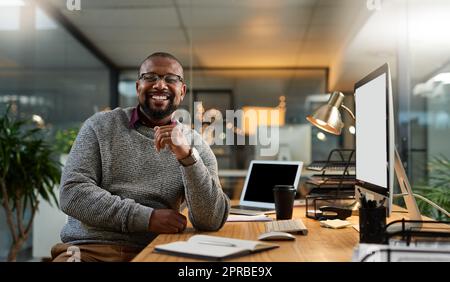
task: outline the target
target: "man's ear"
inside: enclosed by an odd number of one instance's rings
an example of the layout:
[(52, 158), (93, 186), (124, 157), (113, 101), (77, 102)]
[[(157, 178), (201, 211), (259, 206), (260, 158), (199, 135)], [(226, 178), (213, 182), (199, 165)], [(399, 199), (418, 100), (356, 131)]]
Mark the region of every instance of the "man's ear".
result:
[(139, 95), (139, 88), (140, 84), (138, 79), (136, 82), (136, 93), (138, 97)]
[(182, 102), (186, 94), (186, 88), (187, 88), (186, 84), (183, 84), (182, 87), (181, 100)]

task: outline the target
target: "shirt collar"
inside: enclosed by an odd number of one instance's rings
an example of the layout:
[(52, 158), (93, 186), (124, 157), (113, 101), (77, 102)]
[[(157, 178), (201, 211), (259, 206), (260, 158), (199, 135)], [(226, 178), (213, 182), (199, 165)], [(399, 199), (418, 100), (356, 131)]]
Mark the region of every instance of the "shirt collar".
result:
[[(132, 111), (131, 116), (129, 122), (129, 128), (132, 129), (136, 129), (139, 122), (144, 125), (149, 123), (148, 119), (144, 116), (142, 112), (140, 112), (140, 105), (137, 105)], [(177, 124), (180, 122), (176, 121)]]
[(149, 121), (147, 117), (142, 113), (140, 109), (140, 105), (137, 105), (132, 111), (131, 117), (129, 123), (129, 128), (132, 128), (136, 129), (139, 122), (144, 125), (150, 124), (149, 123)]
[(132, 110), (132, 111), (129, 123), (129, 128), (132, 129), (132, 128), (136, 129), (138, 121), (140, 121), (140, 117), (138, 113), (139, 109), (139, 105)]

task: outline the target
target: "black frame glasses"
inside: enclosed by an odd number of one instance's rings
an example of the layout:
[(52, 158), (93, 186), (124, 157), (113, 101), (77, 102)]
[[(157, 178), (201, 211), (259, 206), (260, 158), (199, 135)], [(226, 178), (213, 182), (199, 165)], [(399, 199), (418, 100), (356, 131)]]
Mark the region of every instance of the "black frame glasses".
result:
[(164, 80), (165, 83), (173, 85), (173, 84), (177, 84), (179, 82), (183, 82), (183, 78), (181, 76), (174, 74), (170, 74), (160, 75), (155, 73), (149, 72), (145, 73), (143, 73), (139, 76), (139, 80), (143, 79), (145, 81), (149, 83), (157, 83), (160, 79)]

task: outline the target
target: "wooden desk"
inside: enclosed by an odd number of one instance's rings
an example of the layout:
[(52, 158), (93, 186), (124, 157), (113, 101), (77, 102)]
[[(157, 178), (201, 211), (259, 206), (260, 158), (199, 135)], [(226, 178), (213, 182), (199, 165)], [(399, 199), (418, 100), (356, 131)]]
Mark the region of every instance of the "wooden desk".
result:
[[(359, 243), (359, 232), (352, 227), (340, 229), (330, 229), (321, 227), (317, 220), (310, 219), (305, 217), (305, 207), (295, 207), (293, 217), (302, 219), (308, 230), (308, 235), (297, 235), (296, 241), (274, 241), (281, 246), (275, 249), (227, 260), (225, 261), (248, 262), (277, 262), (281, 261), (290, 262), (316, 262), (335, 261), (340, 262), (351, 261), (354, 247)], [(217, 232), (196, 232), (189, 223), (187, 228), (182, 234), (166, 234), (160, 235), (139, 254), (134, 258), (133, 262), (173, 262), (204, 261), (203, 260), (153, 253), (154, 246), (181, 240), (185, 241), (194, 234), (205, 234), (243, 239), (252, 240), (257, 240), (258, 234), (265, 232), (264, 222), (228, 222)], [(405, 217), (407, 219), (406, 213), (393, 213), (388, 222)], [(354, 224), (358, 224), (358, 216), (352, 216), (348, 220)]]

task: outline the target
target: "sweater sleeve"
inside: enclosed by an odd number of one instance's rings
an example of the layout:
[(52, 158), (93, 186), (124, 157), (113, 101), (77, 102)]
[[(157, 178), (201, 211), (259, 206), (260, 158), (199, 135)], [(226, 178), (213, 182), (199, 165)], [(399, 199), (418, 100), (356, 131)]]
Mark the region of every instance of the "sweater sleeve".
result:
[(180, 165), (182, 172), (183, 180), (185, 188), (185, 194), (190, 220), (194, 227), (199, 230), (210, 231), (214, 231), (220, 229), (227, 219), (230, 207), (230, 201), (228, 197), (223, 191), (219, 182), (217, 161), (210, 147), (202, 140), (202, 144), (199, 150), (200, 158), (195, 164), (185, 167)]
[(68, 215), (79, 220), (84, 223), (94, 227), (123, 232), (143, 232), (148, 231), (148, 224), (153, 209), (140, 204), (131, 199), (121, 199), (121, 197), (112, 194), (106, 190), (100, 187), (102, 176), (101, 154), (97, 137), (90, 120), (87, 120), (81, 129), (72, 148), (62, 174), (60, 192), (60, 201), (61, 209)]

